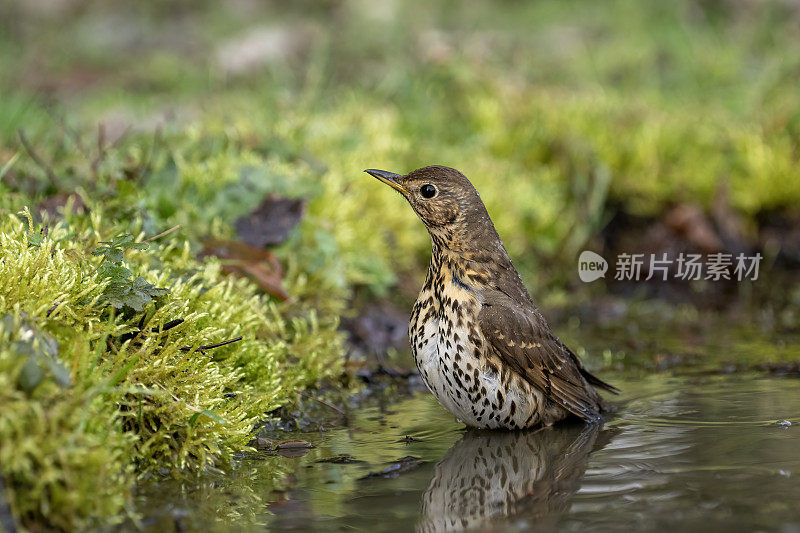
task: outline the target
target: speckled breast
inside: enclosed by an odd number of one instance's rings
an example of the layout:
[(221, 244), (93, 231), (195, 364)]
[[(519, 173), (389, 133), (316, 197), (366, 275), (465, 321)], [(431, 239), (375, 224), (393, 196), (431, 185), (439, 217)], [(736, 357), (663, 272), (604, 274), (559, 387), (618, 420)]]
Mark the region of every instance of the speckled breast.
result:
[(448, 275), (438, 276), (442, 283), (424, 285), (412, 311), (409, 333), (416, 364), (424, 381), (439, 403), (469, 427), (518, 429), (551, 422), (560, 417), (555, 411), (553, 420), (549, 419), (542, 394), (509, 369), (503, 367), (486, 344), (477, 322), (481, 302), (479, 294), (460, 280), (453, 281)]

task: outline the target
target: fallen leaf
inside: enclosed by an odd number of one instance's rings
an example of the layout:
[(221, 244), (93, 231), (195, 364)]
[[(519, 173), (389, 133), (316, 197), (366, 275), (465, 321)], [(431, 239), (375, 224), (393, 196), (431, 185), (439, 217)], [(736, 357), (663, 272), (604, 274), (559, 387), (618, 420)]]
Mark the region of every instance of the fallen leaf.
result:
[(235, 227), (238, 236), (241, 241), (254, 247), (263, 248), (280, 244), (286, 241), (289, 235), (303, 217), (305, 206), (304, 200), (279, 197), (271, 194), (264, 197), (260, 205), (249, 214), (236, 220)]
[(210, 240), (205, 243), (200, 257), (215, 256), (222, 259), (222, 268), (225, 273), (249, 277), (265, 292), (279, 299), (284, 301), (289, 299), (289, 295), (283, 287), (282, 282), (283, 271), (279, 261), (272, 252), (241, 242), (225, 240)]
[(238, 265), (238, 269), (245, 273), (251, 278), (266, 292), (284, 301), (289, 299), (289, 295), (282, 286), (282, 279), (280, 274), (262, 264), (246, 264)]

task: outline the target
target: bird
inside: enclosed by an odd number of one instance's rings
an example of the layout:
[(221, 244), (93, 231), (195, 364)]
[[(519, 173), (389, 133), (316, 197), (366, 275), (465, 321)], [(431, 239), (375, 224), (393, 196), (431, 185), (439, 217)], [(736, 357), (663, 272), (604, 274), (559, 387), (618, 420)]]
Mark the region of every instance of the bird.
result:
[(435, 533), (449, 531), (481, 531), (504, 530), (523, 520), (532, 525), (534, 531), (552, 531), (565, 511), (569, 509), (570, 501), (577, 490), (589, 463), (589, 455), (610, 443), (613, 431), (601, 431), (599, 425), (564, 424), (557, 427), (546, 427), (530, 431), (467, 431), (435, 466), (434, 474), (423, 496), (420, 515), (416, 528), (417, 533)]
[(409, 324), (409, 339), (416, 365), (424, 383), (442, 406), (469, 428), (517, 430), (549, 425), (572, 416), (591, 423), (600, 423), (608, 406), (595, 388), (617, 393), (618, 389), (587, 371), (577, 356), (555, 336), (531, 298), (508, 254), (478, 192), (464, 174), (450, 167), (432, 164), (403, 175), (376, 169), (364, 170), (402, 195), (426, 227), (431, 239), (431, 259), (423, 286), (412, 309)]

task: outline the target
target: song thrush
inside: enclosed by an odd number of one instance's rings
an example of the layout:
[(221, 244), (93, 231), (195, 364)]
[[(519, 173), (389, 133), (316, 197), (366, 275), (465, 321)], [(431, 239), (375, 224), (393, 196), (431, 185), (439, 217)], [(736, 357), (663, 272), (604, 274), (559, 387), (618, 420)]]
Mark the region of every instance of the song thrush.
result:
[(501, 240), (478, 193), (466, 177), (457, 170), (442, 166), (428, 166), (404, 175), (373, 169), (365, 170), (403, 195), (427, 228), (432, 242), (432, 256), (426, 279), (411, 313), (409, 335), (416, 364), (426, 385), (443, 406), (469, 427), (516, 429), (551, 424), (572, 414), (589, 421), (598, 421), (604, 406), (595, 386), (614, 393), (618, 390), (585, 370), (577, 356), (556, 337), (532, 301)]

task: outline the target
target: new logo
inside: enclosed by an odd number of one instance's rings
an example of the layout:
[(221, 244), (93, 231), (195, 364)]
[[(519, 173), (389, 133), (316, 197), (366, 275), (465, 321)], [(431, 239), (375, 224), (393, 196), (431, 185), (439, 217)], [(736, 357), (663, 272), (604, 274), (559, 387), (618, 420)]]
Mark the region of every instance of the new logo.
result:
[(605, 276), (608, 269), (608, 263), (603, 257), (596, 253), (588, 250), (581, 253), (578, 260), (578, 272), (580, 279), (584, 282), (591, 282)]

